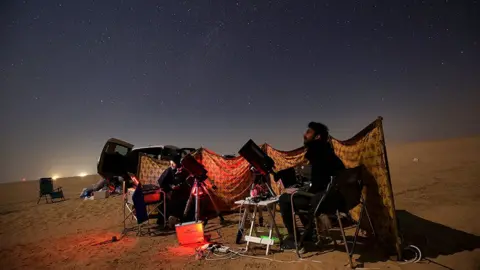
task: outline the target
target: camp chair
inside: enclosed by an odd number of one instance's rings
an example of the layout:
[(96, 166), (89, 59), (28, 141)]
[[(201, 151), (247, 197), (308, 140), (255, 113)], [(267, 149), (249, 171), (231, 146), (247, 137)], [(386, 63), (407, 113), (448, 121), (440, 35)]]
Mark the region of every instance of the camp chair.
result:
[[(151, 215), (156, 211), (163, 217), (164, 227), (167, 221), (166, 212), (166, 193), (161, 189), (157, 190), (154, 197), (150, 196), (144, 192), (144, 187), (139, 181), (134, 190), (130, 189), (126, 191), (126, 184), (124, 180), (123, 185), (123, 211), (124, 215), (123, 226), (124, 234), (130, 230), (136, 230), (139, 237), (141, 235), (143, 226), (148, 228), (148, 233), (150, 233), (150, 227), (148, 227)], [(130, 218), (136, 221), (136, 226), (129, 228), (127, 226), (127, 220)], [(132, 179), (136, 176), (130, 175)], [(135, 181), (137, 181), (135, 177)]]
[(58, 187), (54, 190), (53, 183), (53, 179), (51, 178), (41, 178), (39, 181), (39, 198), (37, 202), (38, 205), (43, 196), (45, 199), (46, 203), (49, 203), (48, 198), (49, 196), (50, 198), (50, 203), (53, 203), (54, 198), (55, 199), (60, 199), (63, 201), (65, 200), (62, 189), (62, 187)]
[[(295, 210), (292, 206), (292, 211), (294, 232), (296, 232), (296, 224), (295, 219), (296, 215), (307, 215), (309, 221), (299, 241), (297, 239), (297, 233), (294, 233), (295, 244), (297, 256), (301, 259), (300, 249), (303, 245), (304, 239), (311, 232), (313, 223), (317, 232), (317, 237), (321, 236), (317, 219), (322, 214), (326, 214), (328, 217), (337, 219), (339, 227), (349, 260), (350, 266), (353, 268), (352, 258), (360, 228), (363, 215), (366, 214), (372, 233), (375, 237), (375, 232), (362, 194), (363, 182), (359, 175), (361, 167), (345, 170), (339, 177), (332, 177), (328, 185), (324, 194), (315, 206), (308, 210)], [(350, 215), (350, 211), (358, 205), (361, 206), (360, 214), (358, 222), (354, 222), (355, 232), (351, 248), (349, 248), (345, 233), (345, 228), (342, 223), (342, 218), (347, 217), (353, 221)], [(333, 211), (329, 213), (319, 213), (320, 207), (330, 193), (337, 191), (340, 193), (344, 199), (343, 205), (337, 205)], [(299, 191), (293, 193), (291, 198), (293, 206), (293, 199), (295, 195), (307, 196), (313, 198), (315, 194)], [(334, 245), (337, 245), (336, 240), (334, 240)], [(328, 231), (332, 230), (329, 227)]]

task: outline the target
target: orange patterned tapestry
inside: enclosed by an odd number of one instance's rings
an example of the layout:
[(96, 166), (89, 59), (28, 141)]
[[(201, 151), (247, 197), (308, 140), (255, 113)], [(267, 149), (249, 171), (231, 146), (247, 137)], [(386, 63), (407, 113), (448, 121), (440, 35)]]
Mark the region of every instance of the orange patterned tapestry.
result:
[(169, 167), (169, 162), (152, 158), (147, 155), (140, 154), (140, 159), (138, 171), (138, 175), (137, 176), (142, 184), (151, 184), (158, 185), (158, 179), (165, 169)]
[[(368, 175), (364, 179), (365, 184), (364, 193), (366, 197), (366, 203), (379, 243), (388, 248), (395, 248), (400, 256), (400, 239), (398, 235), (393, 195), (386, 157), (381, 117), (349, 140), (342, 141), (331, 137), (331, 142), (336, 153), (348, 168), (364, 165)], [(250, 186), (253, 180), (253, 176), (248, 162), (241, 157), (227, 159), (203, 147), (194, 153), (197, 160), (202, 163), (208, 172), (208, 176), (219, 189), (213, 192), (210, 182), (205, 181), (221, 211), (229, 211), (235, 209), (234, 202), (248, 196)], [(307, 163), (304, 157), (305, 151), (304, 147), (289, 151), (280, 151), (265, 143), (261, 147), (275, 162), (275, 172)], [(146, 156), (141, 158), (140, 171), (140, 178), (151, 179), (158, 179), (163, 169), (155, 169), (157, 162)], [(277, 185), (272, 179), (271, 183), (274, 190), (277, 194), (282, 193), (282, 187)], [(352, 211), (352, 217), (358, 219), (359, 215), (359, 207)]]
[[(401, 254), (400, 246), (401, 242), (398, 233), (396, 214), (391, 181), (388, 166), (382, 123), (382, 118), (380, 117), (349, 140), (341, 141), (332, 137), (331, 142), (336, 154), (343, 162), (347, 168), (351, 168), (363, 165), (365, 169), (362, 178), (365, 186), (363, 190), (364, 197), (366, 198), (366, 205), (374, 227), (377, 239), (384, 247), (394, 249), (400, 258)], [(358, 220), (360, 212), (360, 206), (351, 211), (351, 214), (354, 219)], [(362, 220), (363, 225), (369, 224), (363, 220)]]

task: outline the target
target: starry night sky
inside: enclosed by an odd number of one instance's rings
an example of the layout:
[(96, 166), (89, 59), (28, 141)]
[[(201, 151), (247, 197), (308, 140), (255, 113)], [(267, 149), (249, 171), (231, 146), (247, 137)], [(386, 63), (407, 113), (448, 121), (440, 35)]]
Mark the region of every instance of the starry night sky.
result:
[(1, 135), (3, 182), (30, 179), (56, 174), (67, 176), (84, 172), (93, 173), (104, 142), (112, 136), (140, 146), (155, 144), (171, 144), (183, 147), (205, 147), (222, 154), (235, 154), (250, 137), (259, 143), (267, 142), (279, 149), (288, 150), (301, 146), (303, 133), (309, 121), (319, 121), (328, 125), (333, 136), (340, 139), (349, 138), (380, 115), (384, 117), (387, 143), (474, 135), (480, 133), (478, 118), (480, 114), (480, 3), (476, 1), (266, 1), (202, 1), (46, 1), (10, 1), (0, 3), (0, 43)]

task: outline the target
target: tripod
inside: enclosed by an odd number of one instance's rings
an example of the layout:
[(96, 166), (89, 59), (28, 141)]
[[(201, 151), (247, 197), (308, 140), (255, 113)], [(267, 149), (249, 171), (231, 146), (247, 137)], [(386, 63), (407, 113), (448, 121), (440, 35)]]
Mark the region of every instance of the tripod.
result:
[[(194, 177), (194, 182), (189, 196), (184, 213), (184, 217), (186, 217), (187, 216), (191, 206), (193, 199), (194, 195), (195, 197), (195, 222), (198, 222), (200, 219), (200, 196), (204, 193), (206, 193), (216, 212), (219, 218), (221, 223), (224, 223), (224, 219), (216, 204), (207, 188), (206, 187), (204, 181), (199, 181), (198, 178)], [(204, 222), (204, 227), (207, 223), (209, 219), (205, 219)], [(213, 184), (213, 188), (216, 189), (216, 188)]]

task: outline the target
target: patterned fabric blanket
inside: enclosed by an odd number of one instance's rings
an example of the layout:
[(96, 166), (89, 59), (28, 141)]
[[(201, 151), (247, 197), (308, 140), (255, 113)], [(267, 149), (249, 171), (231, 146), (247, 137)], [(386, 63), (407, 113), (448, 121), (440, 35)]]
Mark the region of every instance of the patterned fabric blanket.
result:
[[(365, 186), (363, 192), (365, 196), (367, 208), (371, 218), (379, 244), (399, 253), (401, 241), (398, 235), (396, 215), (392, 189), (388, 167), (382, 124), (382, 118), (379, 118), (349, 140), (342, 141), (331, 137), (331, 142), (336, 153), (348, 169), (362, 165), (366, 168), (362, 176)], [(210, 181), (205, 182), (221, 211), (229, 211), (235, 208), (234, 202), (248, 196), (250, 186), (253, 180), (253, 176), (248, 162), (242, 157), (227, 159), (203, 147), (194, 153), (195, 158), (207, 169), (209, 179), (219, 188), (213, 192)], [(307, 163), (304, 157), (305, 151), (304, 147), (289, 151), (278, 150), (264, 143), (260, 148), (275, 161), (275, 170), (279, 171)], [(168, 165), (163, 161), (159, 161), (142, 155), (139, 170), (139, 178), (142, 182), (151, 183), (156, 180)], [(272, 176), (271, 181), (272, 187), (278, 195), (284, 191), (283, 187), (274, 182)], [(351, 210), (351, 214), (354, 219), (359, 219), (360, 207)], [(367, 220), (362, 220), (362, 225), (368, 225)], [(368, 226), (362, 226), (365, 230), (369, 230)]]

